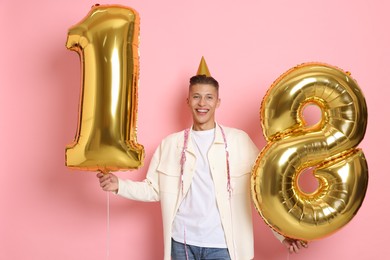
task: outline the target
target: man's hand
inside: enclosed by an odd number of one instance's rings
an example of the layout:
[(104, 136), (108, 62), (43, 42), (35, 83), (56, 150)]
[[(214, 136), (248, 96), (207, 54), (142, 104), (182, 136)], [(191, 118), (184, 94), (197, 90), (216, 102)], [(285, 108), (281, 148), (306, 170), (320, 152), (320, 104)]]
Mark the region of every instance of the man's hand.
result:
[(298, 253), (301, 248), (307, 248), (308, 246), (307, 242), (305, 242), (301, 240), (297, 240), (289, 238), (285, 238), (282, 243), (284, 244), (289, 251), (289, 253)]
[(105, 191), (109, 191), (117, 193), (118, 191), (118, 177), (111, 173), (104, 174), (100, 172), (97, 174), (97, 178), (99, 178), (100, 185), (103, 190)]

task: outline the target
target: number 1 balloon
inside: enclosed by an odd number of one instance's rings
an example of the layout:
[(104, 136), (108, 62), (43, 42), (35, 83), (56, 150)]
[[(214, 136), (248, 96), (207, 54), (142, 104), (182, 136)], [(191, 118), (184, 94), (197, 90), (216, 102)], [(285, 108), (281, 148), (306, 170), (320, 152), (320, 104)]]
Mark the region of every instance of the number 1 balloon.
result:
[(139, 14), (133, 9), (117, 5), (109, 5), (103, 6), (95, 5), (83, 20), (69, 29), (66, 47), (79, 54), (82, 72), (82, 86), (80, 98), (78, 127), (74, 142), (66, 147), (66, 166), (74, 169), (105, 172), (121, 170), (136, 169), (142, 166), (144, 157), (144, 151), (143, 146), (137, 143), (136, 136), (139, 67), (138, 52), (139, 30)]
[[(277, 232), (287, 237), (309, 241), (325, 237), (337, 231), (349, 222), (356, 214), (364, 199), (368, 182), (368, 169), (365, 157), (361, 149), (356, 148), (365, 135), (367, 123), (367, 109), (364, 97), (357, 83), (348, 74), (335, 67), (319, 63), (305, 63), (289, 70), (276, 80), (265, 95), (260, 109), (261, 123), (267, 144), (258, 157), (252, 171), (251, 189), (255, 207), (267, 224)], [(303, 170), (314, 167), (313, 174), (318, 181), (318, 188), (312, 193), (303, 192), (298, 183), (298, 179)], [(320, 122), (313, 126), (307, 126), (303, 117), (303, 110), (307, 104), (316, 104), (323, 114)]]

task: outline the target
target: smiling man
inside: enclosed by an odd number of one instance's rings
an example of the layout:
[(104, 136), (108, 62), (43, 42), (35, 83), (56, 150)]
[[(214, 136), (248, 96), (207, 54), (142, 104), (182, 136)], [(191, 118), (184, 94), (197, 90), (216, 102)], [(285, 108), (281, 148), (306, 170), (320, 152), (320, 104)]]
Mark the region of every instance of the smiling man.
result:
[[(219, 89), (219, 84), (210, 74), (203, 57), (197, 73), (190, 80), (187, 102), (192, 114), (193, 123), (191, 127), (180, 132), (172, 134), (165, 138), (155, 152), (148, 169), (146, 179), (141, 182), (122, 180), (111, 174), (97, 174), (101, 186), (104, 191), (112, 191), (125, 198), (143, 201), (160, 201), (162, 213), (164, 230), (164, 259), (182, 260), (187, 259), (225, 259), (248, 260), (254, 258), (254, 250), (252, 216), (250, 189), (250, 173), (259, 151), (247, 134), (241, 130), (220, 125), (215, 120), (216, 109), (220, 106)], [(298, 251), (301, 245), (293, 240), (283, 240), (287, 247)], [(279, 235), (280, 240), (284, 239)]]
[(220, 99), (218, 93), (218, 82), (214, 79), (205, 75), (199, 75), (191, 78), (190, 83), (189, 95), (187, 99), (187, 102), (191, 110), (193, 119), (193, 125), (192, 129), (196, 131), (200, 131), (209, 130), (215, 128), (215, 110), (219, 107), (220, 103)]

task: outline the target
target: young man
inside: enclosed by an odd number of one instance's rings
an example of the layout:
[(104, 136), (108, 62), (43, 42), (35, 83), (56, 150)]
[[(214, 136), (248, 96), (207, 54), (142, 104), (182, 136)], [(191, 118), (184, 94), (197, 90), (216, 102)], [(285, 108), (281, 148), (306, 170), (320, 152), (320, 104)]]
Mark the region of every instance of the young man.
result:
[[(162, 210), (164, 237), (164, 259), (182, 260), (187, 259), (225, 259), (248, 260), (254, 258), (252, 215), (250, 189), (250, 175), (253, 164), (258, 155), (259, 151), (247, 134), (240, 130), (219, 125), (215, 120), (215, 112), (221, 102), (218, 93), (219, 83), (210, 75), (203, 57), (197, 75), (190, 79), (189, 94), (187, 100), (193, 119), (193, 124), (191, 128), (170, 135), (163, 140), (153, 156), (144, 182), (126, 181), (119, 179), (113, 174), (97, 174), (101, 186), (104, 191), (112, 191), (125, 198), (143, 201), (160, 201)], [(296, 241), (284, 239), (283, 243), (291, 250), (297, 252), (302, 245)], [(284, 238), (276, 236), (281, 240)]]

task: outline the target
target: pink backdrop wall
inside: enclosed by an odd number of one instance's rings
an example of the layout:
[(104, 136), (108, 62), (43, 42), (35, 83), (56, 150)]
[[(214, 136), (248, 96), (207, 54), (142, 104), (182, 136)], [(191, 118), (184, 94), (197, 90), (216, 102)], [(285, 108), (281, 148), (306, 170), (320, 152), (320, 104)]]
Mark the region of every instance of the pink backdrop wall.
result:
[[(345, 227), (333, 235), (311, 243), (310, 248), (289, 259), (384, 259), (388, 253), (389, 213), (388, 195), (390, 178), (388, 164), (390, 95), (388, 79), (390, 72), (389, 2), (385, 0), (323, 1), (302, 0), (292, 1), (179, 1), (105, 1), (100, 4), (122, 4), (136, 9), (141, 15), (140, 73), (138, 139), (146, 148), (146, 166), (154, 150), (162, 138), (171, 132), (180, 130), (189, 124), (185, 101), (188, 78), (195, 73), (201, 56), (205, 56), (212, 74), (220, 81), (222, 103), (217, 116), (219, 123), (245, 129), (261, 149), (265, 143), (261, 130), (258, 112), (262, 98), (273, 81), (286, 70), (300, 63), (312, 61), (324, 62), (350, 71), (361, 87), (368, 103), (369, 121), (366, 136), (361, 144), (369, 164), (370, 178), (366, 198), (356, 217)], [(108, 230), (106, 193), (101, 191), (94, 173), (71, 171), (64, 166), (64, 147), (73, 140), (76, 131), (80, 83), (80, 62), (77, 54), (66, 49), (65, 44), (68, 28), (81, 20), (96, 2), (75, 0), (59, 1), (17, 1), (5, 0), (0, 3), (1, 42), (0, 75), (0, 159), (1, 171), (0, 206), (0, 259), (107, 259), (106, 255), (109, 250), (109, 259), (161, 259), (163, 250), (161, 218), (158, 203), (144, 203), (131, 201), (110, 195), (110, 221)], [(288, 255), (282, 245), (276, 241), (258, 214), (254, 210), (255, 226), (255, 259), (287, 259)], [(145, 175), (146, 167), (136, 171), (119, 173), (121, 177), (141, 180)]]

